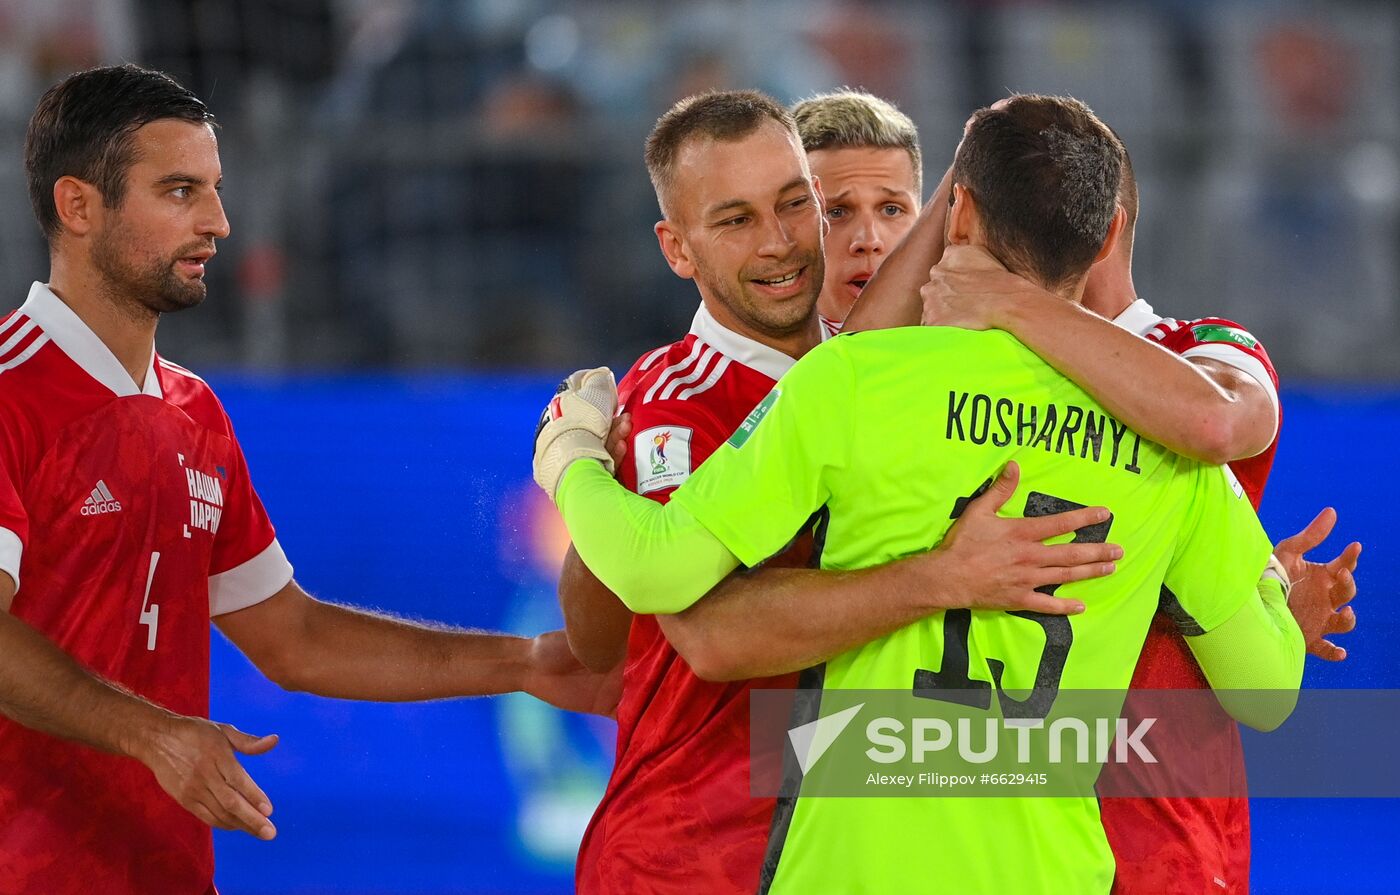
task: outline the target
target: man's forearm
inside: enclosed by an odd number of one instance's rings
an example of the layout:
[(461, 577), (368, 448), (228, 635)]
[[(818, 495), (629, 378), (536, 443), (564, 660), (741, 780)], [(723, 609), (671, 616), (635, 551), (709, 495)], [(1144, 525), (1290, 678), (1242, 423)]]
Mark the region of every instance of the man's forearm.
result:
[(26, 727), (112, 753), (136, 757), (163, 721), (173, 716), (169, 712), (92, 674), (38, 631), (7, 612), (0, 612), (0, 712)]
[(354, 608), (307, 598), (300, 621), (304, 626), (297, 653), (275, 664), (252, 659), (276, 682), (285, 688), (335, 698), (377, 701), (410, 701), (506, 693), (525, 689), (529, 672), (530, 638), (430, 626)]
[(771, 676), (801, 670), (889, 634), (941, 608), (919, 577), (909, 574), (899, 562), (874, 568), (846, 571), (764, 567), (750, 572), (735, 572), (684, 613), (657, 616), (666, 637), (699, 676), (711, 680), (735, 680)]
[(690, 607), (739, 564), (736, 557), (676, 502), (663, 505), (625, 490), (600, 464), (586, 460), (572, 464), (562, 477), (556, 501), (580, 555), (593, 573), (634, 613), (677, 613)]
[(929, 271), (942, 258), (951, 174), (950, 169), (921, 212), (915, 224), (880, 267), (861, 293), (843, 325), (842, 332), (852, 332), (917, 325), (921, 320), (922, 306), (919, 290), (929, 278)]
[(1051, 365), (1086, 390), (1113, 415), (1144, 436), (1180, 454), (1214, 464), (1224, 463), (1250, 454), (1236, 455), (1240, 441), (1231, 434), (1247, 424), (1259, 430), (1258, 437), (1246, 440), (1249, 448), (1264, 449), (1272, 436), (1272, 407), (1266, 394), (1258, 395), (1258, 407), (1247, 404), (1240, 395), (1228, 393), (1201, 367), (1164, 348), (1112, 324), (1079, 305), (1047, 296), (1031, 295), (1005, 300), (991, 322), (1010, 332)]

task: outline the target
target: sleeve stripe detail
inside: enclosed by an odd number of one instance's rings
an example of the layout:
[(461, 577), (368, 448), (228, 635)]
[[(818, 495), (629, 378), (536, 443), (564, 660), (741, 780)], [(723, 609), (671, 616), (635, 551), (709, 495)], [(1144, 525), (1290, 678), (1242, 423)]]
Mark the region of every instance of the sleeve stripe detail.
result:
[(21, 539), (16, 533), (8, 529), (0, 528), (0, 571), (7, 572), (14, 581), (17, 593), (20, 583), (19, 574), (23, 547)]
[(30, 359), (41, 349), (52, 340), (47, 334), (41, 334), (18, 354), (0, 363), (0, 373), (16, 368)]
[(707, 346), (699, 359), (691, 370), (684, 376), (673, 377), (659, 395), (660, 400), (669, 399), (679, 387), (689, 385), (702, 377), (711, 361), (719, 353), (713, 348)]
[(184, 376), (202, 383), (207, 384), (200, 376), (185, 368), (168, 361), (164, 358), (159, 358), (159, 362), (160, 366), (168, 371)]
[(684, 390), (677, 395), (677, 400), (685, 400), (693, 396), (704, 392), (710, 389), (720, 380), (732, 361), (728, 356), (721, 356), (719, 362), (715, 364), (709, 376), (700, 384)]
[(1192, 347), (1182, 354), (1182, 358), (1209, 358), (1236, 368), (1258, 381), (1269, 395), (1277, 418), (1281, 406), (1276, 385), (1268, 370), (1260, 359), (1243, 348), (1233, 343), (1209, 343)]
[(649, 403), (655, 398), (658, 391), (663, 388), (669, 377), (686, 369), (695, 361), (705, 347), (703, 343), (697, 339), (694, 343), (690, 353), (682, 360), (662, 370), (655, 382), (645, 395), (641, 403)]
[(1151, 328), (1145, 336), (1154, 341), (1162, 341), (1169, 335), (1174, 333), (1180, 329), (1182, 325), (1180, 322), (1172, 318), (1164, 318)]
[(651, 367), (654, 362), (666, 354), (669, 350), (671, 346), (662, 346), (647, 355), (639, 365), (639, 371), (644, 371)]
[(14, 318), (0, 333), (0, 339), (4, 340), (0, 347), (0, 354), (4, 354), (13, 348), (25, 334), (38, 326), (37, 322), (23, 314), (16, 314)]
[(209, 576), (209, 596), (211, 617), (243, 609), (264, 601), (278, 592), (292, 580), (293, 569), (278, 541), (274, 539), (268, 547), (251, 559), (227, 571)]

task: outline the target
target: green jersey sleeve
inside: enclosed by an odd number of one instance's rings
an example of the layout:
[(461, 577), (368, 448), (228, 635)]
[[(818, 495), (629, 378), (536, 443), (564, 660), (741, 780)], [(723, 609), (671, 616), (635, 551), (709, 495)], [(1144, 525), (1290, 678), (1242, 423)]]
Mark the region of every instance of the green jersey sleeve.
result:
[(706, 529), (679, 506), (657, 502), (628, 491), (594, 460), (581, 460), (570, 465), (561, 480), (557, 496), (558, 506), (584, 564), (634, 613), (653, 614), (679, 613), (690, 607), (738, 565), (735, 556)]
[(1257, 599), (1246, 601), (1234, 615), (1208, 633), (1190, 637), (1186, 641), (1224, 708), (1237, 720), (1259, 730), (1272, 730), (1281, 724), (1294, 709), (1302, 676), (1306, 649), (1303, 635), (1287, 607), (1281, 584), (1276, 580), (1262, 579), (1256, 584)]
[(831, 478), (846, 468), (850, 460), (855, 379), (839, 338), (816, 347), (794, 365), (734, 433), (672, 496), (747, 566), (754, 566), (783, 549), (808, 519), (829, 500)]
[(1163, 608), (1185, 636), (1207, 633), (1232, 617), (1248, 600), (1257, 600), (1256, 585), (1273, 547), (1237, 481), (1226, 467), (1201, 466), (1195, 474), (1190, 506), (1164, 580)]

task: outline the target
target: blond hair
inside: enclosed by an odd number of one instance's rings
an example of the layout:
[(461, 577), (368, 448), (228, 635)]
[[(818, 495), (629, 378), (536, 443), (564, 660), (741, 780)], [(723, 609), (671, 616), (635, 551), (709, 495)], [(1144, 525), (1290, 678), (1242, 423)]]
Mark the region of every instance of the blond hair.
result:
[(921, 151), (917, 129), (911, 119), (890, 102), (866, 92), (849, 89), (814, 96), (798, 103), (792, 109), (804, 150), (808, 152), (823, 149), (854, 148), (892, 148), (905, 150), (910, 157), (915, 178), (915, 193), (921, 193), (922, 183)]

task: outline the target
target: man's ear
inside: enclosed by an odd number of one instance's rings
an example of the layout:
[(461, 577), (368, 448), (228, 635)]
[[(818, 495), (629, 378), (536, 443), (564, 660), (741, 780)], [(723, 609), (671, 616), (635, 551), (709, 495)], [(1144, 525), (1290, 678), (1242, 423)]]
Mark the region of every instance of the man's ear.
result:
[(984, 243), (978, 210), (973, 196), (963, 185), (955, 183), (952, 186), (952, 204), (947, 216), (947, 245), (980, 244)]
[(53, 189), (53, 200), (61, 228), (78, 236), (84, 236), (91, 232), (97, 218), (105, 207), (100, 191), (95, 186), (70, 175), (66, 175), (55, 181)]
[(1127, 213), (1120, 203), (1116, 209), (1104, 242), (1094, 259), (1095, 264), (1111, 256), (1127, 226)]
[(655, 224), (654, 231), (658, 239), (659, 246), (668, 264), (676, 275), (684, 279), (693, 279), (696, 272), (695, 264), (691, 259), (688, 247), (678, 226), (669, 220), (663, 219)]

